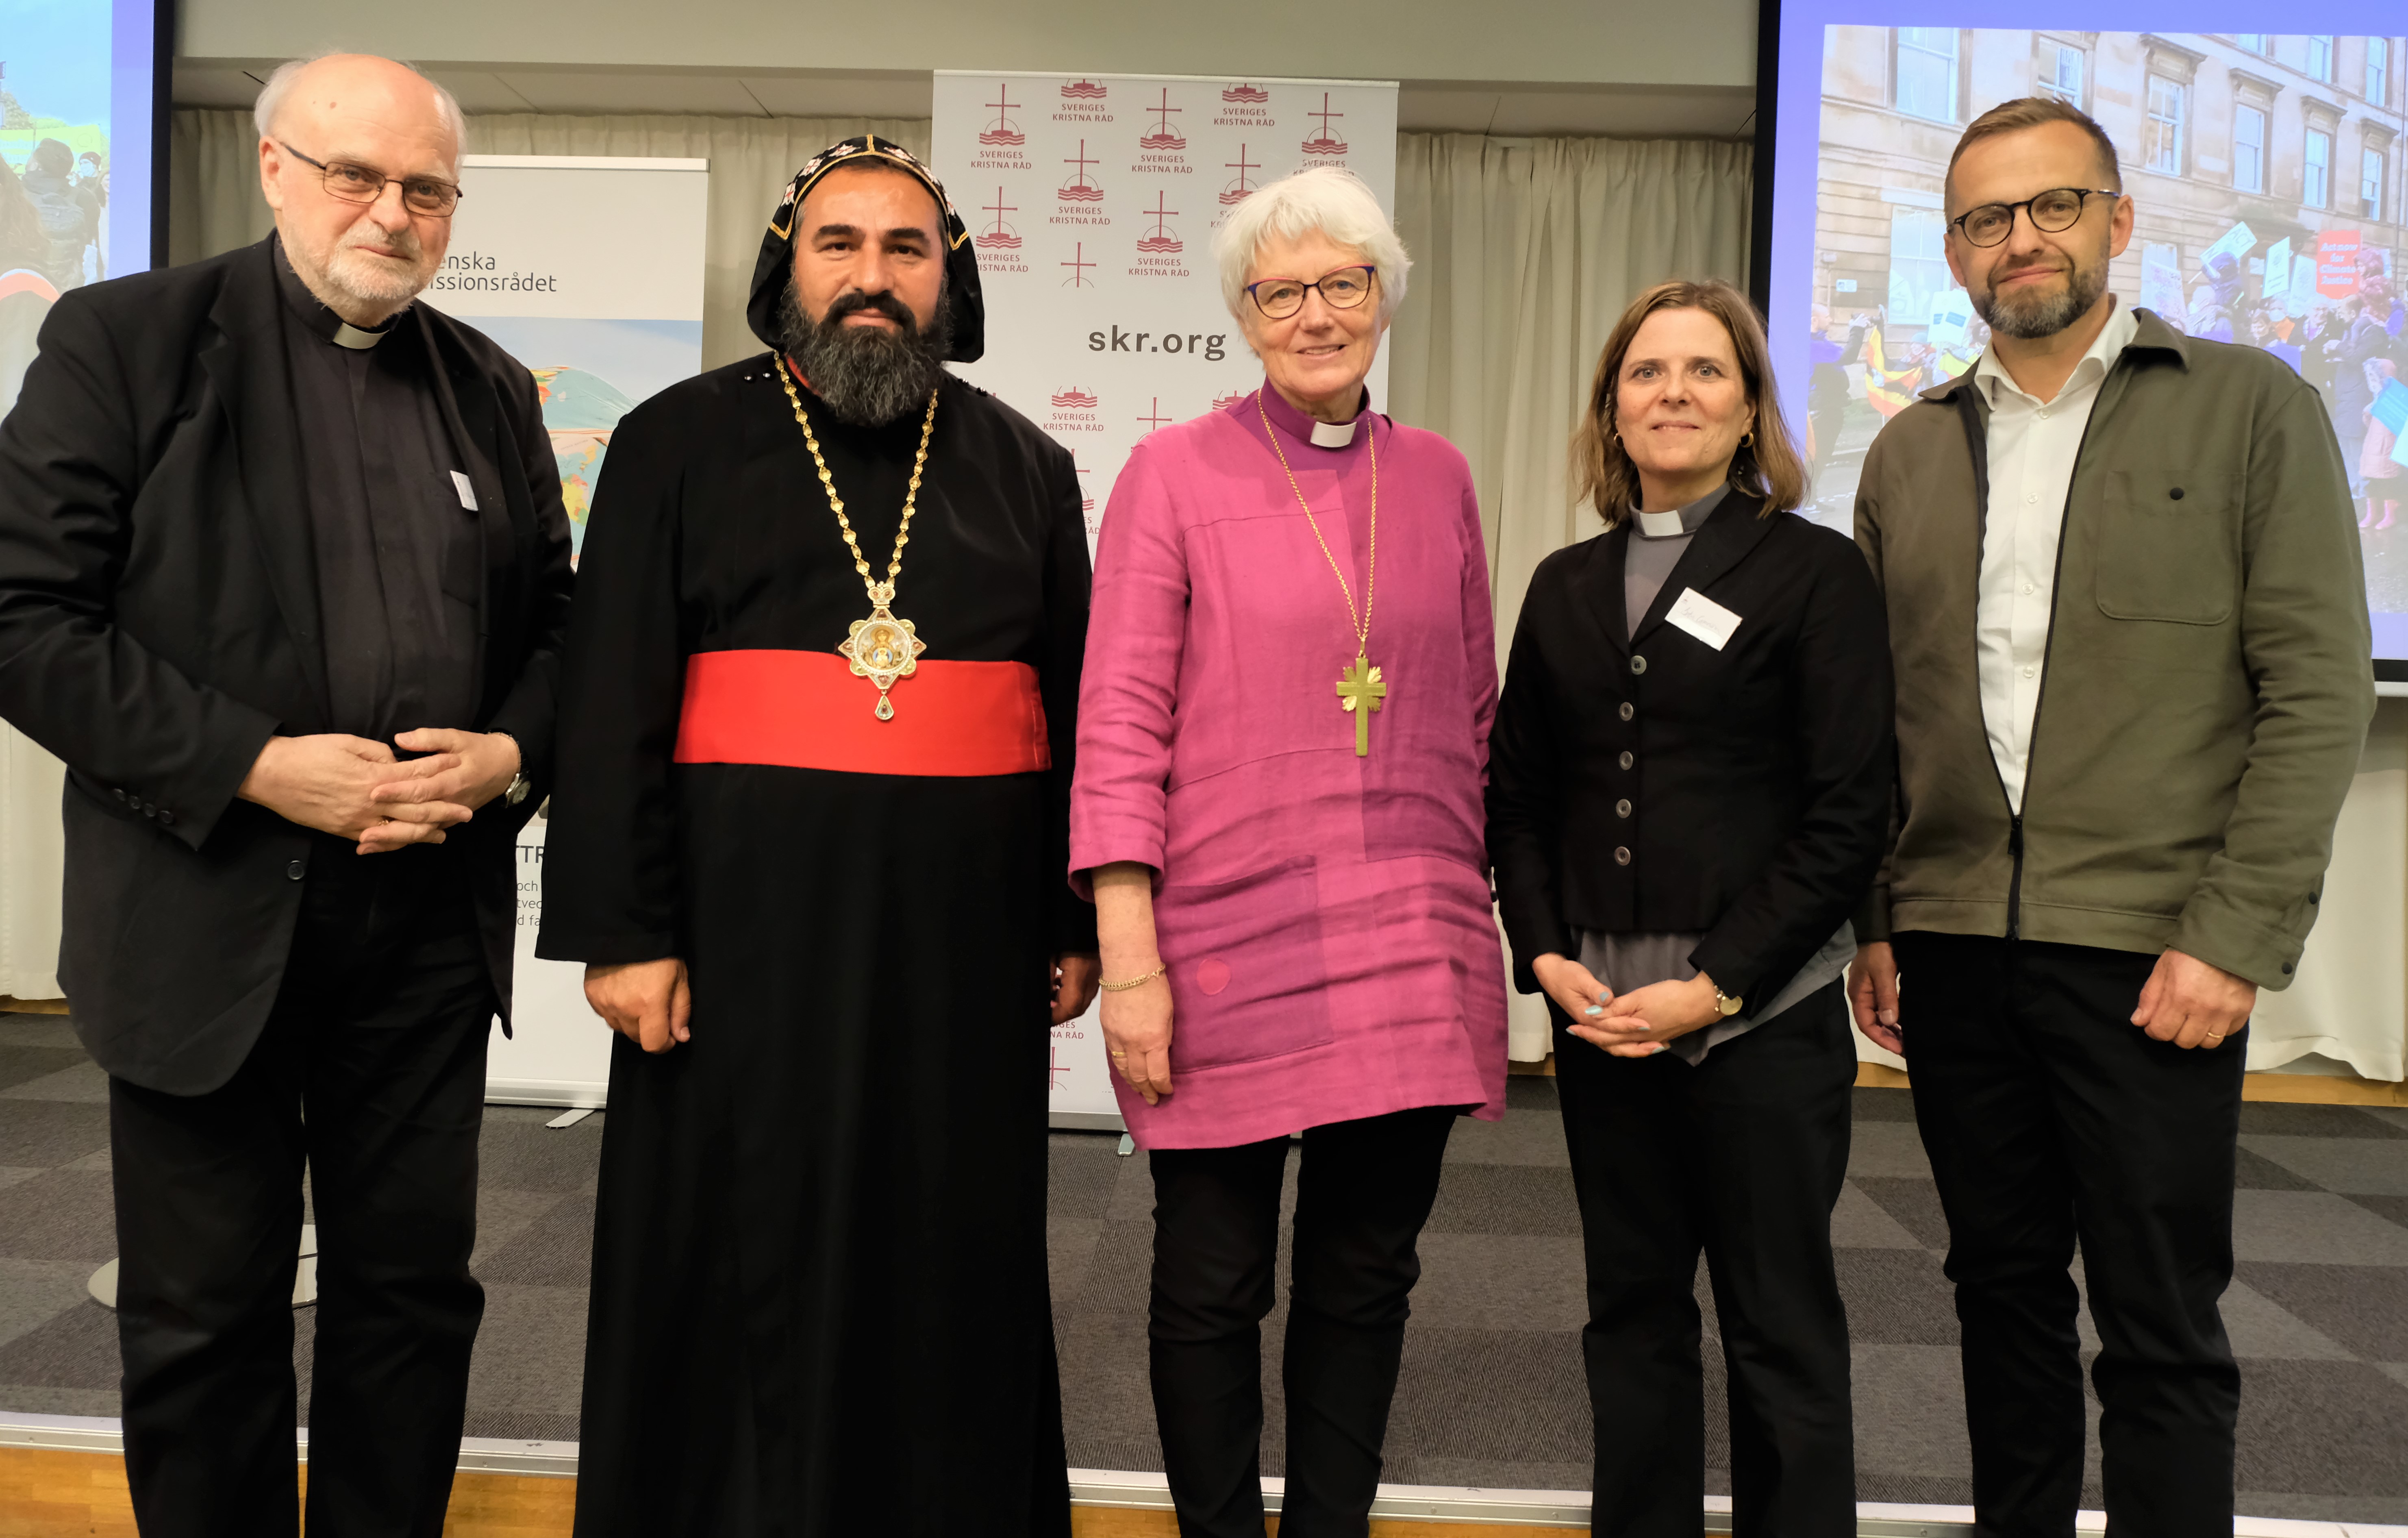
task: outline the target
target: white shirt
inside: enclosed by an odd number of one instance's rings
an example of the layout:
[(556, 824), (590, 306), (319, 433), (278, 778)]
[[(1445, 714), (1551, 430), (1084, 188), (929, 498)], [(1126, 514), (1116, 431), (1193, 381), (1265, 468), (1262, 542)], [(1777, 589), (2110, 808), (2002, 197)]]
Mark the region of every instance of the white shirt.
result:
[(1987, 738), (2012, 808), (2022, 810), (2028, 760), (2046, 656), (2058, 545), (2076, 456), (2101, 384), (2138, 328), (2129, 310), (2116, 302), (2103, 328), (2054, 399), (2044, 402), (2022, 390), (1987, 349), (1972, 373), (1989, 406), (1987, 511), (1978, 579), (1976, 617), (1978, 678)]

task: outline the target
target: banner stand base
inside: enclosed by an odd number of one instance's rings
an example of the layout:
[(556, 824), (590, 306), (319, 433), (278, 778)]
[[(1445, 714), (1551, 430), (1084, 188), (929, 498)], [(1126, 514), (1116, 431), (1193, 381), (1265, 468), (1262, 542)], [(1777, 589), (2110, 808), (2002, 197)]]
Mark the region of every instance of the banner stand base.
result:
[(566, 1080), (549, 1080), (488, 1078), (484, 1099), (486, 1103), (598, 1111), (607, 1109), (607, 1085)]

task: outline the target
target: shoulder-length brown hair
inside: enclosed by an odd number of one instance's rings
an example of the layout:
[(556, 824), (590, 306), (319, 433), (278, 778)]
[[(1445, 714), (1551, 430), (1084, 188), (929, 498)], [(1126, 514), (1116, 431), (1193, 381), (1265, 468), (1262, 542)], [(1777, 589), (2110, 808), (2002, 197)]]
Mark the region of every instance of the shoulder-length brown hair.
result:
[(1754, 412), (1753, 441), (1740, 447), (1731, 464), (1731, 482), (1764, 500), (1759, 516), (1795, 509), (1803, 501), (1807, 479), (1804, 464), (1783, 416), (1777, 392), (1771, 385), (1768, 350), (1761, 323), (1748, 298), (1727, 281), (1712, 280), (1700, 282), (1667, 281), (1646, 290), (1632, 302), (1611, 334), (1598, 366), (1584, 419), (1572, 440), (1575, 499), (1591, 503), (1610, 529), (1624, 520), (1640, 496), (1639, 476), (1622, 443), (1614, 421), (1619, 375), (1636, 334), (1648, 316), (1664, 309), (1698, 309), (1715, 316), (1728, 333)]

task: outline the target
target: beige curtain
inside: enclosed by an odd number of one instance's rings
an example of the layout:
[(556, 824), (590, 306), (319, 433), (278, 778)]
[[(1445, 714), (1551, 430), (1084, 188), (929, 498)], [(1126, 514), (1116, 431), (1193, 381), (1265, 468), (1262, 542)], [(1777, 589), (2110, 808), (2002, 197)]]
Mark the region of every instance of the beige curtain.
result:
[(1496, 603), (1500, 668), (1529, 574), (1547, 553), (1598, 531), (1593, 516), (1570, 505), (1568, 447), (1608, 332), (1638, 291), (1667, 278), (1746, 280), (1751, 182), (1747, 145), (1677, 140), (1501, 139), (1470, 135), (1399, 135), (1396, 223), (1415, 261), (1411, 289), (1392, 332), (1391, 380), (1397, 415), (1446, 435), (1469, 459), (1484, 511)]
[(170, 266), (179, 266), (264, 239), (272, 228), (272, 219), (259, 190), (256, 152), (258, 141), (249, 111), (180, 109), (173, 112), (170, 130), (168, 258)]

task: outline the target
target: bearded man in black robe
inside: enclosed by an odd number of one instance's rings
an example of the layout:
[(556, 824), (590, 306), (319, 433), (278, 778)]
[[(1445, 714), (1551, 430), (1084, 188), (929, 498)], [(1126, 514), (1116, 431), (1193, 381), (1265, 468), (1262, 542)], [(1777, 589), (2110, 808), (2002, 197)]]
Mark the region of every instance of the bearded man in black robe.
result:
[(1072, 457), (1018, 413), (944, 371), (982, 352), (983, 310), (970, 243), (934, 176), (900, 148), (870, 137), (833, 146), (796, 174), (763, 243), (748, 316), (771, 351), (670, 388), (623, 420), (593, 507), (567, 653), (539, 955), (588, 963), (586, 994), (616, 1040), (598, 1204), (581, 1436), (578, 1535), (1068, 1535), (1068, 1489), (1044, 1251), (1049, 1027), (1082, 1013), (1096, 985), (1094, 915), (1067, 886), (1067, 810), (1091, 570)]

